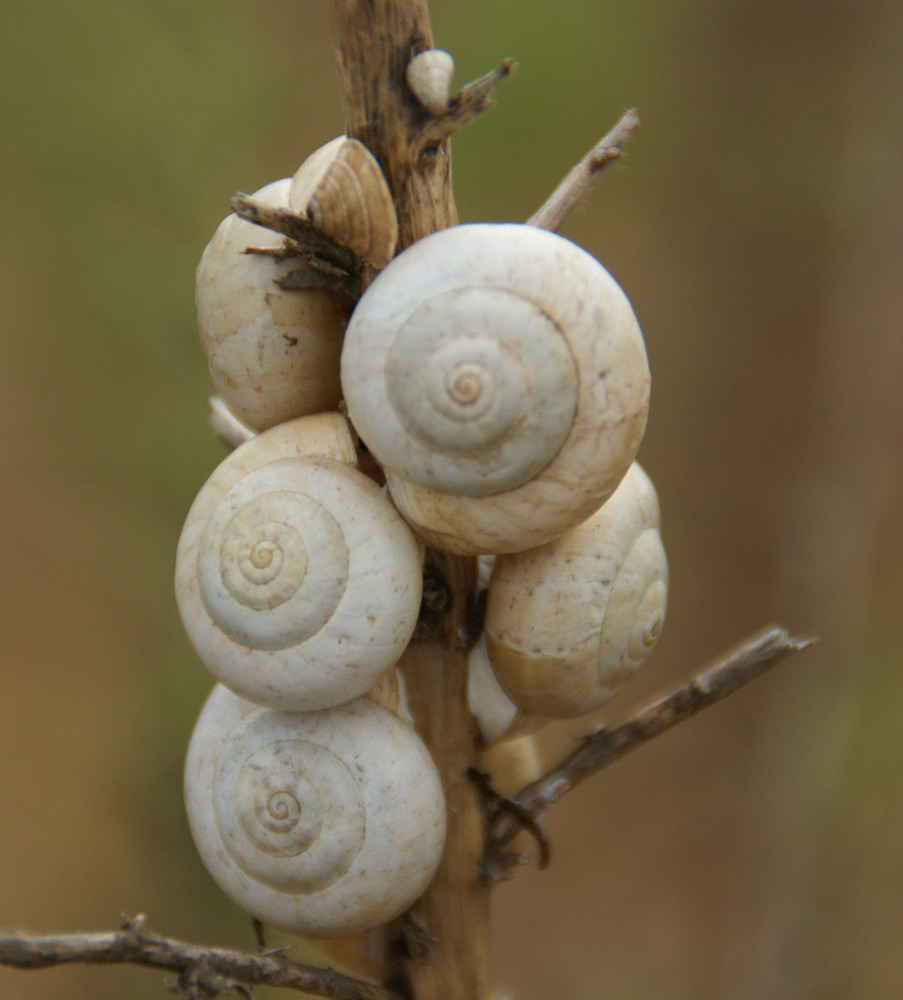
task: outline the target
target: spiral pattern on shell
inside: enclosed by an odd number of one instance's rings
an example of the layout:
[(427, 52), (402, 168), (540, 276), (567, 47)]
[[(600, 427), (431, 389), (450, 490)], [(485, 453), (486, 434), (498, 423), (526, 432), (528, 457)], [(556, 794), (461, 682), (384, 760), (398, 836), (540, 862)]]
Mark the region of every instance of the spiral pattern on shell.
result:
[[(215, 780), (219, 792), (216, 797), (217, 825), (223, 840), (234, 845), (233, 858), (243, 871), (263, 883), (286, 892), (315, 892), (347, 872), (360, 850), (365, 830), (364, 806), (358, 786), (346, 765), (331, 751), (304, 740), (284, 738), (254, 749), (255, 728), (245, 726), (228, 741), (218, 763)], [(317, 786), (306, 775), (319, 774)]]
[(251, 472), (228, 491), (210, 515), (202, 535), (197, 560), (200, 593), (206, 609), (219, 628), (234, 641), (257, 649), (276, 650), (299, 644), (317, 633), (334, 612), (348, 584), (348, 554), (343, 532), (332, 513), (317, 495), (317, 466), (289, 459)]
[(201, 713), (190, 743), (185, 774), (185, 794), (190, 826), (203, 862), (228, 896), (260, 920), (294, 933), (327, 936), (358, 933), (388, 921), (408, 907), (427, 885), (441, 856), (445, 830), (445, 805), (439, 779), (427, 750), (411, 728), (385, 709), (364, 698), (319, 712), (288, 713), (249, 704), (218, 684)]
[[(554, 320), (535, 303), (500, 288), (464, 287), (433, 295), (410, 313), (387, 347), (384, 364), (386, 398), (413, 448), (392, 456), (395, 471), (409, 480), (461, 495), (486, 495), (514, 488), (540, 471), (559, 451), (571, 428), (577, 405), (577, 365), (568, 344)], [(380, 452), (386, 454), (386, 443), (379, 441)]]
[(528, 714), (556, 718), (583, 715), (601, 706), (633, 673), (648, 656), (657, 641), (664, 619), (667, 591), (667, 564), (658, 529), (659, 518), (656, 494), (646, 474), (635, 462), (614, 494), (592, 518), (553, 541), (536, 549), (497, 558), (488, 590), (485, 626), (489, 658), (494, 674), (513, 703)]
[(327, 458), (278, 457), (255, 467), (243, 452), (248, 448), (270, 453), (262, 434), (236, 451), (214, 473), (200, 493), (187, 518), (177, 557), (177, 596), (183, 623), (196, 651), (215, 677), (239, 694), (255, 702), (293, 710), (312, 710), (338, 704), (365, 693), (399, 658), (416, 624), (422, 585), (421, 552), (411, 532), (374, 483), (357, 470)]
[(509, 224), (475, 224), (448, 228), (419, 240), (392, 261), (375, 279), (358, 303), (347, 328), (341, 362), (343, 389), (351, 420), (384, 469), (393, 499), (405, 518), (433, 546), (469, 553), (514, 551), (536, 545), (585, 518), (611, 494), (636, 454), (645, 427), (650, 378), (642, 336), (628, 300), (606, 270), (586, 252), (559, 236), (528, 226)]

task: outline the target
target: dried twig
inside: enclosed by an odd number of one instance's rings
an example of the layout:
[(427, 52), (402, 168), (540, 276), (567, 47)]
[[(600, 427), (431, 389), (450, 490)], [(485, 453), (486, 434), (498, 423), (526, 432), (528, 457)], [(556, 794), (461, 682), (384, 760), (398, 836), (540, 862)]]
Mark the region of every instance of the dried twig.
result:
[(620, 158), (624, 147), (639, 123), (638, 115), (634, 109), (629, 109), (617, 123), (583, 158), (569, 173), (535, 214), (527, 220), (528, 224), (552, 231), (556, 231), (571, 211), (586, 195), (604, 169)]
[(342, 245), (318, 228), (307, 218), (284, 208), (268, 205), (242, 192), (237, 192), (230, 201), (231, 210), (242, 219), (272, 230), (287, 237), (283, 247), (248, 247), (244, 252), (274, 257), (280, 260), (297, 258), (298, 268), (280, 278), (278, 282), (283, 289), (326, 288), (341, 291), (355, 299), (360, 295), (362, 261), (352, 250)]
[(493, 91), (517, 66), (513, 59), (507, 58), (502, 61), (499, 66), (466, 85), (450, 98), (448, 111), (437, 117), (431, 117), (417, 136), (415, 151), (418, 157), (448, 138), (456, 131), (490, 108), (494, 103)]
[[(513, 800), (534, 822), (547, 809), (588, 777), (685, 719), (720, 700), (754, 679), (787, 655), (803, 650), (816, 641), (813, 637), (793, 637), (782, 627), (770, 626), (737, 644), (678, 688), (637, 711), (622, 722), (611, 727), (601, 726), (585, 737), (579, 746), (550, 771), (523, 789)], [(520, 825), (510, 809), (492, 811), (489, 824), (483, 870), (490, 878), (504, 877), (515, 857), (502, 850), (518, 832)]]
[(230, 992), (248, 996), (247, 986), (261, 983), (295, 990), (331, 1000), (402, 1000), (396, 992), (333, 971), (301, 964), (269, 951), (245, 952), (209, 947), (157, 936), (143, 929), (143, 916), (132, 919), (122, 919), (119, 931), (94, 933), (42, 936), (20, 934), (0, 935), (0, 964), (22, 969), (41, 969), (69, 963), (96, 964), (135, 964), (177, 972), (179, 977), (172, 990), (184, 997), (213, 997)]

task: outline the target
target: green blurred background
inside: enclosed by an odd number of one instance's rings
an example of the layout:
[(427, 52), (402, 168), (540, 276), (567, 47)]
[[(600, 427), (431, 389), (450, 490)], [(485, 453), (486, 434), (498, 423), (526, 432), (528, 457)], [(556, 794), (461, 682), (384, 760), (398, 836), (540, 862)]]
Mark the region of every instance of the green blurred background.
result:
[[(494, 928), (494, 981), (523, 999), (896, 998), (903, 996), (903, 679), (901, 669), (903, 389), (903, 6), (895, 0), (613, 0), (523, 4), (512, 0), (434, 0), (436, 42), (455, 53), (461, 84), (510, 55), (521, 64), (493, 109), (454, 140), (456, 191), (462, 219), (524, 219), (627, 105), (639, 106), (643, 125), (621, 161), (564, 229), (610, 268), (633, 300), (647, 337), (654, 385), (650, 427), (640, 458), (660, 489), (672, 578), (668, 626), (652, 661), (603, 714), (606, 719), (686, 675), (724, 647), (772, 619), (822, 637), (821, 645), (583, 786), (549, 815), (554, 864), (499, 887)], [(206, 371), (193, 323), (193, 268), (236, 188), (250, 191), (282, 175), (343, 128), (323, 3), (312, 0), (99, 0), (91, 5), (13, 0), (0, 39), (0, 369), (2, 697), (0, 701), (0, 928), (110, 929), (120, 913), (146, 912), (154, 930), (213, 943), (250, 944), (248, 922), (214, 888), (190, 845), (180, 799), (180, 767), (194, 718), (210, 683), (179, 628), (171, 582), (176, 541), (191, 500), (222, 453), (205, 428)], [(70, 969), (30, 973), (0, 970), (3, 1000), (164, 997), (161, 975), (144, 969)]]

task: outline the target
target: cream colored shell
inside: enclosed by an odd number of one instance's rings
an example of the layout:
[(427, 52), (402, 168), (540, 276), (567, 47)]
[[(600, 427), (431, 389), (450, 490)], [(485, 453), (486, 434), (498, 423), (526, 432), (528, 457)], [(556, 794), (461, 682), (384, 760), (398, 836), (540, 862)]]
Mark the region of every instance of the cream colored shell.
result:
[(588, 516), (609, 496), (632, 461), (645, 429), (650, 378), (642, 335), (628, 300), (606, 270), (588, 254), (564, 238), (526, 225), (479, 224), (454, 227), (425, 237), (399, 255), (375, 279), (357, 305), (346, 332), (341, 365), (344, 394), (354, 426), (385, 470), (393, 501), (412, 526), (433, 546), (468, 554), (517, 551), (543, 543)]
[(357, 140), (339, 136), (316, 151), (300, 166), (291, 180), (289, 204), (293, 211), (306, 216), (319, 229), (378, 268), (383, 267), (394, 255), (398, 236), (398, 224), (393, 198), (379, 164), (367, 147)]
[(497, 743), (482, 750), (480, 757), (481, 770), (488, 774), (493, 790), (503, 796), (514, 796), (542, 775), (542, 762), (536, 735), (530, 734)]
[(529, 714), (557, 718), (579, 716), (597, 709), (629, 678), (653, 649), (663, 624), (667, 589), (667, 565), (658, 530), (659, 514), (655, 490), (645, 473), (635, 463), (613, 495), (591, 519), (544, 546), (522, 553), (497, 557), (489, 587), (485, 623), (488, 652), (495, 676), (514, 704)]
[(298, 935), (325, 936), (360, 933), (392, 920), (409, 907), (426, 888), (438, 864), (445, 838), (445, 805), (439, 777), (426, 748), (409, 725), (366, 698), (323, 711), (292, 713), (256, 706), (217, 686), (200, 715), (189, 747), (185, 771), (185, 797), (190, 829), (205, 867), (230, 899), (262, 922)]
[[(322, 289), (282, 290), (276, 282), (298, 266), (296, 259), (278, 260), (272, 256), (243, 253), (247, 247), (280, 248), (284, 238), (272, 231), (248, 222), (233, 214), (222, 222), (202, 255), (196, 274), (196, 300), (199, 331), (214, 385), (231, 412), (252, 430), (260, 430), (301, 415), (336, 409), (341, 396), (338, 372), (343, 331), (351, 308), (351, 302), (338, 292)], [(253, 197), (267, 204), (288, 207), (289, 178), (262, 187)]]
[[(416, 625), (422, 586), (421, 551), (414, 536), (374, 482), (341, 459), (301, 456), (288, 424), (263, 433), (236, 449), (211, 475), (189, 512), (178, 546), (176, 577), (177, 600), (184, 627), (198, 655), (217, 679), (248, 700), (291, 710), (311, 710), (333, 706), (365, 693), (398, 661)], [(342, 443), (346, 458), (354, 451), (349, 437)]]
[(450, 53), (437, 49), (427, 49), (415, 55), (406, 67), (406, 80), (411, 91), (422, 105), (434, 115), (441, 115), (448, 109), (451, 82), (454, 72), (454, 61)]

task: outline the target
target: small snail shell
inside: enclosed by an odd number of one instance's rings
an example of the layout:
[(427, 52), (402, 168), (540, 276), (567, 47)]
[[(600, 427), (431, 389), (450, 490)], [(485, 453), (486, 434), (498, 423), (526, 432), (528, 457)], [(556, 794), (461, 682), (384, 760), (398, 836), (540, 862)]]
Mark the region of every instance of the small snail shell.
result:
[[(208, 359), (212, 382), (232, 413), (252, 430), (260, 430), (301, 415), (335, 409), (341, 397), (338, 373), (342, 336), (351, 306), (345, 295), (324, 289), (282, 290), (276, 282), (298, 266), (296, 262), (265, 255), (244, 253), (246, 247), (279, 248), (284, 240), (280, 235), (232, 215), (223, 220), (201, 257), (196, 276), (196, 301), (200, 339)], [(290, 180), (284, 179), (264, 187), (253, 196), (264, 203), (287, 207)]]
[(232, 450), (255, 436), (255, 431), (243, 424), (228, 408), (220, 397), (209, 397), (208, 402), (209, 409), (208, 418), (208, 424), (220, 441)]
[(327, 708), (363, 694), (398, 660), (410, 638), (417, 619), (422, 586), (421, 551), (413, 535), (376, 484), (354, 468), (332, 458), (302, 458), (284, 424), (263, 433), (236, 449), (211, 475), (188, 514), (177, 552), (176, 595), (184, 627), (198, 655), (217, 679), (248, 700), (297, 711)]
[(189, 747), (185, 772), (185, 798), (190, 828), (202, 861), (221, 888), (235, 903), (265, 923), (295, 934), (327, 937), (364, 932), (398, 916), (426, 889), (440, 859), (445, 837), (445, 806), (440, 780), (427, 750), (412, 728), (372, 701), (362, 698), (324, 711), (292, 713), (251, 705), (218, 684), (201, 713)]
[(291, 180), (288, 205), (293, 211), (306, 216), (322, 231), (378, 268), (382, 267), (393, 257), (398, 237), (398, 222), (393, 199), (384, 175), (376, 159), (361, 142), (341, 135), (314, 152), (298, 169)]
[(629, 302), (606, 270), (591, 256), (566, 239), (534, 227), (512, 224), (472, 224), (446, 229), (415, 242), (379, 274), (359, 301), (346, 331), (341, 364), (343, 388), (352, 423), (384, 469), (395, 505), (429, 544), (463, 554), (517, 551), (540, 544), (587, 517), (609, 496), (634, 458), (644, 431), (648, 406), (649, 372), (642, 335)]
[(481, 769), (489, 775), (493, 790), (503, 796), (513, 796), (541, 775), (542, 771), (541, 761), (537, 739), (534, 735), (530, 734), (497, 743), (483, 749), (480, 759)]
[(635, 462), (614, 494), (594, 516), (557, 539), (531, 551), (498, 557), (489, 586), (485, 623), (489, 657), (496, 677), (512, 701), (528, 714), (562, 719), (589, 713), (603, 704), (633, 673), (654, 647), (663, 624), (667, 585), (667, 564), (658, 531), (659, 515), (655, 490), (646, 475)]
[(378, 681), (362, 696), (383, 707), (410, 726), (414, 725), (413, 718), (411, 714), (405, 681), (400, 669), (396, 667), (382, 674)]
[(468, 656), (468, 682), (467, 693), (469, 710), (476, 720), (482, 742), (487, 746), (523, 737), (534, 732), (547, 723), (548, 719), (527, 715), (508, 696), (496, 677), (489, 659), (485, 630), (470, 650)]
[(413, 56), (406, 69), (406, 79), (409, 87), (422, 105), (434, 115), (441, 115), (448, 109), (451, 80), (454, 73), (454, 61), (450, 53), (437, 49), (427, 49)]

